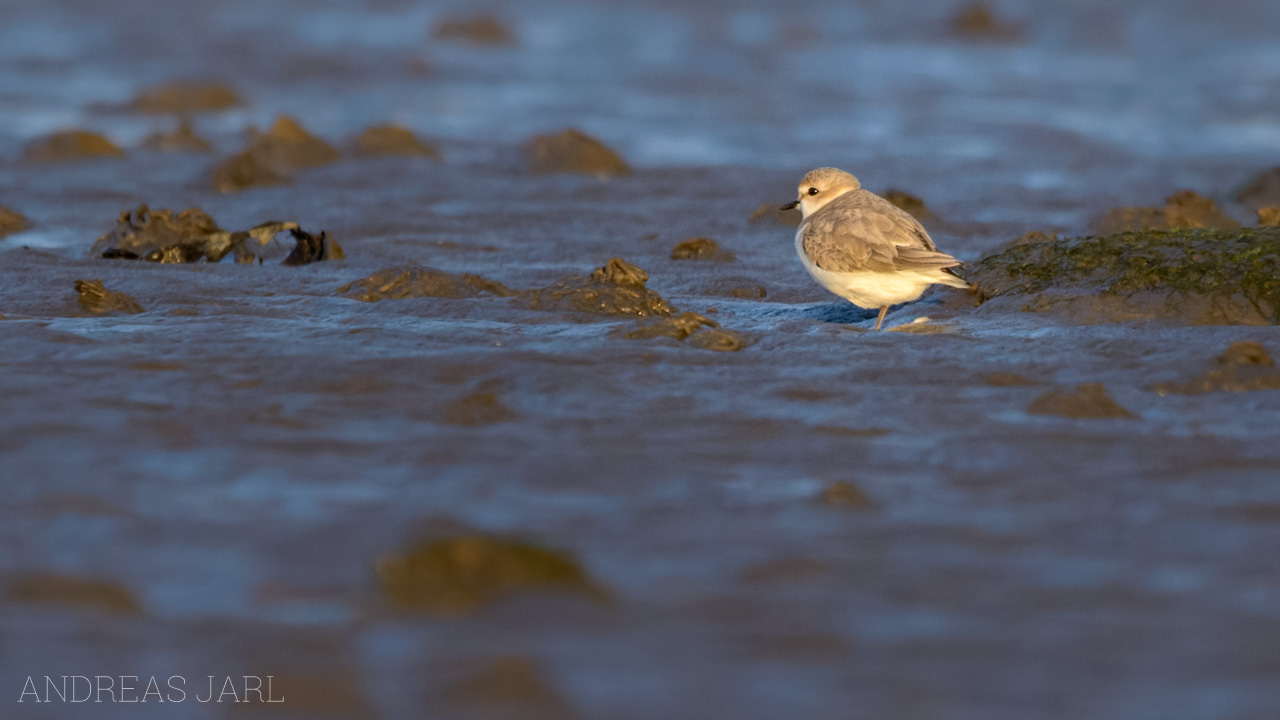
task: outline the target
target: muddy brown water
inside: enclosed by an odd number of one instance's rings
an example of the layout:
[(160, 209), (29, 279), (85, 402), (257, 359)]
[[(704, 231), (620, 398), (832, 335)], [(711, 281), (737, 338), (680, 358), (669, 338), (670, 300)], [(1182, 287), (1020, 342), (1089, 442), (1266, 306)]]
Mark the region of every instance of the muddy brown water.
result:
[[(0, 718), (774, 718), (778, 717), (1224, 719), (1280, 717), (1280, 391), (1159, 393), (1207, 377), (1230, 344), (1249, 340), (1280, 356), (1275, 327), (1181, 326), (1152, 322), (1067, 326), (1033, 313), (968, 311), (936, 293), (889, 315), (898, 332), (867, 333), (873, 318), (814, 287), (793, 256), (791, 227), (747, 218), (762, 203), (787, 203), (802, 172), (829, 163), (854, 171), (871, 190), (898, 188), (926, 202), (938, 246), (968, 261), (1028, 231), (1083, 234), (1113, 206), (1153, 207), (1190, 188), (1245, 225), (1255, 217), (1234, 192), (1280, 160), (1274, 3), (998, 3), (996, 19), (1016, 36), (954, 37), (959, 3), (570, 2), (487, 3), (512, 40), (495, 46), (430, 35), (439, 22), (470, 15), (403, 1), (0, 2), (0, 204), (27, 217), (27, 227), (0, 242)], [(645, 270), (649, 289), (682, 313), (697, 313), (750, 343), (718, 353), (674, 333), (640, 332), (635, 318), (542, 308), (495, 294), (359, 302), (336, 291), (386, 268), (425, 267), (530, 291), (589, 274), (616, 256)], [(164, 265), (89, 257), (87, 250), (127, 208), (201, 208), (227, 229), (290, 221), (340, 242), (347, 259), (287, 267), (285, 246), (265, 264)], [(212, 169), (284, 113), (336, 148), (368, 127), (396, 124), (439, 149), (441, 158), (352, 156), (294, 173), (289, 184), (222, 195), (212, 187)], [(193, 115), (192, 128), (216, 153), (162, 154), (138, 147), (178, 119), (122, 111), (142, 89), (185, 78), (228, 84), (246, 105)], [(64, 675), (185, 677), (186, 702), (19, 703), (26, 678)], [(622, 177), (530, 173), (525, 142), (577, 127), (617, 152), (633, 172)], [(414, 588), (449, 582), (466, 612), (444, 615), (389, 599), (379, 568), (422, 547), (464, 548), (457, 557), (418, 565)], [(27, 143), (69, 126), (102, 133), (127, 157), (37, 164), (22, 160)], [(274, 676), (281, 705), (198, 703), (208, 676)], [(1075, 418), (1031, 409), (1095, 383), (1131, 417)], [(90, 315), (78, 302), (79, 279), (133, 298), (143, 313)], [(673, 246), (710, 237), (732, 261), (671, 260)], [(563, 584), (522, 562), (552, 557)]]

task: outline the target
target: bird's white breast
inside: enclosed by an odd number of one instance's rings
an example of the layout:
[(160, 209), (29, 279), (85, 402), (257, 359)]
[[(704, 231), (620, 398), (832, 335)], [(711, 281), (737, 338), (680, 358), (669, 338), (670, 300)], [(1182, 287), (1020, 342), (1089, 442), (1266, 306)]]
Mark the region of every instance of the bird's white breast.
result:
[(861, 272), (835, 272), (824, 270), (812, 262), (803, 249), (803, 226), (796, 232), (795, 245), (797, 254), (804, 267), (815, 280), (826, 289), (860, 307), (870, 309), (911, 301), (919, 298), (930, 285), (937, 282), (936, 271), (899, 270), (888, 272), (865, 271)]

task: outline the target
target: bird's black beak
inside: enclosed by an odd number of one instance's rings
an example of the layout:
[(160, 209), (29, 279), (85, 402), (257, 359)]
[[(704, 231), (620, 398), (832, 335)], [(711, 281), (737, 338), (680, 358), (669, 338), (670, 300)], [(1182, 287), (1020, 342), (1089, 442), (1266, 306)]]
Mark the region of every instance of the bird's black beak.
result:
[(792, 210), (798, 207), (801, 201), (797, 200), (780, 207), (780, 211), (785, 211)]

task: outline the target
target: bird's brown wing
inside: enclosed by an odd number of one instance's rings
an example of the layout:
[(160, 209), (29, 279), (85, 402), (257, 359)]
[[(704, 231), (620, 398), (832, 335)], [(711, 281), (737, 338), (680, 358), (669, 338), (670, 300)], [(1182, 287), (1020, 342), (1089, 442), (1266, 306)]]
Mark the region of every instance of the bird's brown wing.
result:
[(864, 191), (853, 191), (834, 200), (805, 221), (801, 229), (801, 245), (808, 259), (822, 269), (834, 272), (890, 272), (900, 270), (922, 270), (953, 267), (961, 264), (951, 256), (937, 251), (927, 233), (914, 218), (874, 194)]

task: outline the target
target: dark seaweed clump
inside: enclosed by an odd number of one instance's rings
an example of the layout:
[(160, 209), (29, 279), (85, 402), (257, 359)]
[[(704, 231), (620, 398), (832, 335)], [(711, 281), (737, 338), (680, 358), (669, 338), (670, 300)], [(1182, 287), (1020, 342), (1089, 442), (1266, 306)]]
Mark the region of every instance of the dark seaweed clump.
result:
[[(1160, 317), (1195, 324), (1280, 324), (1280, 227), (1227, 230), (1190, 229), (1170, 231), (1126, 232), (1108, 236), (1012, 244), (973, 265), (968, 277), (979, 284), (982, 302), (1004, 296), (1025, 296), (1033, 301), (1023, 309), (1046, 310), (1063, 300), (1086, 299), (1092, 302), (1094, 314), (1104, 320), (1128, 317)], [(1118, 301), (1134, 301), (1131, 308)]]
[(530, 307), (536, 310), (565, 310), (596, 314), (641, 317), (665, 316), (672, 314), (673, 308), (659, 295), (645, 286), (649, 276), (644, 270), (620, 258), (612, 258), (602, 267), (595, 270), (588, 276), (572, 276), (561, 279), (549, 287), (527, 293), (526, 297)]
[(168, 209), (151, 210), (146, 204), (120, 214), (115, 228), (97, 239), (90, 250), (91, 255), (109, 259), (141, 260), (163, 263), (219, 262), (232, 252), (237, 263), (261, 262), (256, 251), (274, 240), (278, 233), (292, 231), (296, 246), (283, 264), (299, 265), (320, 260), (343, 259), (343, 250), (322, 231), (318, 237), (301, 231), (297, 223), (270, 221), (244, 231), (227, 231), (220, 228), (213, 218), (199, 208), (190, 208), (177, 213)]

